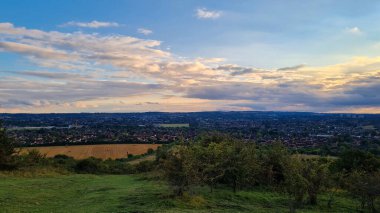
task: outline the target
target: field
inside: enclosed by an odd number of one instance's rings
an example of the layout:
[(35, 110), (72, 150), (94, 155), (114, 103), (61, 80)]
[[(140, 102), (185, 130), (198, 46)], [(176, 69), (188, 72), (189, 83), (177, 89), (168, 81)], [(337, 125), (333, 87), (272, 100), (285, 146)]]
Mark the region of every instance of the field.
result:
[[(149, 179), (142, 176), (130, 175), (72, 175), (59, 175), (51, 177), (34, 177), (30, 178), (14, 177), (0, 177), (0, 206), (1, 212), (288, 212), (288, 201), (285, 195), (266, 190), (241, 191), (234, 194), (230, 189), (220, 188), (211, 193), (208, 188), (194, 188), (194, 195), (186, 195), (182, 198), (171, 197), (171, 189), (163, 182)], [(358, 203), (344, 194), (340, 194), (335, 199), (332, 209), (328, 209), (326, 203), (327, 196), (321, 196), (319, 205), (314, 207), (306, 206), (296, 212), (355, 212)]]
[(35, 149), (48, 156), (48, 157), (52, 157), (58, 154), (64, 154), (75, 158), (76, 159), (82, 159), (90, 157), (93, 157), (105, 159), (111, 158), (112, 159), (123, 158), (127, 158), (127, 155), (130, 154), (137, 155), (146, 153), (149, 148), (156, 149), (161, 145), (155, 144), (108, 144), (104, 145), (86, 145), (64, 146), (55, 146), (37, 147), (33, 147), (23, 148), (21, 152), (25, 152), (29, 150)]

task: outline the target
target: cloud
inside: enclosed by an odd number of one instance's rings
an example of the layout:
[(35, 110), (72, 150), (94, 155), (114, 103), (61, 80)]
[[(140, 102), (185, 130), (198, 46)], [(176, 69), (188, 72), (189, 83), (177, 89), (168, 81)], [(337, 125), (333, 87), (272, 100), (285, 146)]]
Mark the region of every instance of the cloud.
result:
[(115, 22), (104, 22), (93, 20), (95, 21), (87, 22), (80, 22), (72, 21), (65, 23), (59, 26), (62, 27), (68, 27), (73, 26), (85, 28), (96, 28), (113, 27), (118, 27), (121, 25)]
[(18, 74), (42, 78), (55, 79), (69, 79), (76, 80), (83, 79), (87, 79), (90, 77), (88, 76), (81, 75), (79, 74), (71, 73), (55, 72), (37, 71), (21, 71), (23, 72), (18, 72)]
[[(183, 58), (161, 48), (161, 41), (133, 37), (125, 35), (108, 35), (78, 32), (66, 33), (55, 31), (46, 31), (16, 27), (10, 23), (0, 23), (0, 51), (17, 53), (39, 68), (35, 70), (22, 70), (2, 73), (0, 81), (0, 111), (9, 112), (47, 112), (92, 111), (159, 110), (168, 111), (227, 110), (245, 110), (254, 109), (316, 111), (323, 112), (379, 110), (380, 98), (378, 94), (380, 82), (380, 57), (356, 57), (343, 63), (320, 67), (306, 66), (302, 64), (275, 69), (270, 69), (230, 64), (219, 58)], [(143, 103), (137, 108), (136, 103)]]
[(249, 74), (261, 71), (258, 69), (253, 68), (249, 67), (244, 67), (232, 64), (225, 64), (220, 66), (219, 66), (215, 69), (217, 70), (221, 70), (229, 72), (231, 76), (236, 76)]
[(305, 67), (307, 65), (303, 64), (299, 64), (301, 65), (297, 65), (289, 67), (285, 67), (277, 69), (279, 71), (285, 71), (294, 70), (298, 70)]
[(145, 28), (140, 28), (136, 31), (139, 33), (144, 35), (148, 35), (153, 33), (153, 31)]
[(200, 19), (217, 19), (221, 17), (223, 13), (222, 12), (222, 11), (209, 10), (205, 8), (198, 8), (196, 11), (196, 16)]
[(364, 33), (357, 27), (351, 27), (353, 28), (349, 28), (348, 27), (347, 32), (354, 35), (361, 35)]
[(81, 32), (69, 33), (64, 33), (53, 31), (49, 32), (37, 30), (31, 30), (14, 26), (8, 23), (2, 23), (0, 26), (0, 50), (18, 53), (27, 56), (33, 62), (39, 65), (51, 68), (84, 69), (97, 70), (102, 65), (111, 65), (116, 67), (130, 70), (132, 72), (153, 72), (159, 69), (158, 64), (170, 57), (170, 53), (159, 49), (161, 42), (156, 40), (148, 40), (140, 39), (128, 36), (117, 35), (101, 36), (97, 34), (86, 34)]
[(18, 43), (14, 42), (0, 42), (0, 50), (7, 51), (15, 52), (18, 53), (25, 54), (39, 58), (45, 58), (56, 59), (67, 60), (75, 57), (74, 55), (70, 55), (63, 51), (47, 47), (40, 47), (27, 44)]

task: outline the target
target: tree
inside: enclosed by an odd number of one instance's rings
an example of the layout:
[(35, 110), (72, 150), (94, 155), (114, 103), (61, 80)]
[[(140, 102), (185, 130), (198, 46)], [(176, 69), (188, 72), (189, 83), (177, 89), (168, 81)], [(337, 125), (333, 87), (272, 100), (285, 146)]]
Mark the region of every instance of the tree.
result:
[(304, 170), (303, 162), (302, 161), (298, 156), (290, 160), (289, 158), (288, 160), (283, 162), (284, 173), (284, 182), (282, 183), (282, 187), (284, 190), (289, 196), (289, 204), (290, 212), (294, 212), (297, 207), (301, 206), (304, 200), (304, 198), (307, 192), (307, 188), (308, 182), (304, 176), (302, 175)]
[(189, 186), (195, 181), (194, 177), (196, 177), (194, 174), (194, 159), (192, 155), (190, 155), (189, 148), (184, 145), (178, 145), (171, 148), (166, 155), (164, 159), (160, 162), (165, 176), (168, 181), (169, 185), (171, 185), (174, 191), (175, 195), (179, 196), (183, 195), (184, 191), (188, 190)]
[(328, 161), (324, 159), (303, 159), (297, 156), (294, 156), (283, 162), (284, 174), (285, 180), (282, 186), (291, 198), (290, 207), (293, 212), (296, 207), (299, 207), (303, 202), (306, 194), (308, 197), (308, 203), (312, 205), (316, 205), (318, 196), (328, 185), (329, 172), (328, 169)]
[(380, 172), (368, 173), (367, 173), (360, 171), (354, 171), (349, 177), (347, 181), (348, 185), (348, 191), (355, 197), (360, 200), (362, 210), (366, 207), (372, 211), (372, 212), (376, 212), (375, 202), (380, 196)]
[(304, 168), (302, 174), (305, 179), (307, 182), (307, 191), (309, 200), (309, 204), (314, 205), (318, 204), (317, 203), (317, 197), (320, 192), (328, 185), (329, 172), (328, 168), (328, 164), (326, 160), (324, 159), (308, 159), (304, 161)]
[(225, 164), (226, 159), (225, 158), (225, 150), (226, 146), (222, 143), (210, 142), (207, 146), (203, 146), (203, 144), (197, 143), (191, 146), (191, 154), (194, 158), (193, 169), (196, 173), (195, 175), (198, 177), (200, 182), (205, 184), (210, 187), (210, 191), (212, 192), (217, 182), (221, 180), (224, 176), (226, 171)]
[(0, 121), (0, 170), (7, 170), (12, 169), (16, 167), (15, 156), (18, 152), (16, 148), (16, 145), (14, 141), (8, 137), (5, 127), (4, 129)]
[(380, 162), (379, 158), (368, 152), (366, 152), (359, 150), (349, 150), (344, 152), (338, 157), (340, 158), (336, 161), (335, 168), (336, 170), (341, 171), (351, 172), (356, 171), (372, 172), (377, 171), (380, 169)]
[(232, 187), (233, 191), (235, 192), (245, 186), (252, 185), (256, 182), (256, 177), (259, 170), (259, 165), (257, 160), (256, 149), (253, 144), (247, 144), (237, 140), (233, 140), (225, 146), (228, 147), (225, 156), (225, 165), (226, 171), (225, 178)]
[(258, 154), (258, 157), (261, 161), (261, 183), (271, 186), (277, 186), (284, 181), (284, 167), (289, 160), (291, 156), (287, 149), (281, 142), (276, 142), (267, 146), (261, 147)]

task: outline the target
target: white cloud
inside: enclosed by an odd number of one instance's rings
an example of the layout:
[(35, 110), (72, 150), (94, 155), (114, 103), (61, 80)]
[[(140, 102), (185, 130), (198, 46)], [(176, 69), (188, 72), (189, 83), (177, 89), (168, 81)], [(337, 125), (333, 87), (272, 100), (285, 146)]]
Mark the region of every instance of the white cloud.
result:
[(198, 8), (196, 11), (196, 16), (200, 19), (216, 19), (221, 17), (222, 13), (222, 11), (215, 11), (209, 10), (205, 8)]
[(140, 33), (146, 35), (152, 34), (154, 32), (152, 30), (144, 28), (140, 28), (137, 30), (139, 34)]
[(116, 27), (121, 26), (118, 23), (114, 22), (104, 22), (93, 20), (95, 21), (87, 22), (78, 22), (72, 21), (65, 23), (59, 26), (62, 26), (60, 27), (74, 26), (86, 28), (94, 28), (111, 27)]
[(380, 97), (377, 92), (380, 88), (380, 58), (357, 57), (345, 63), (321, 67), (306, 66), (302, 64), (275, 69), (267, 69), (243, 66), (236, 64), (227, 64), (220, 58), (198, 58), (192, 59), (180, 57), (167, 51), (162, 50), (161, 41), (137, 38), (123, 35), (107, 35), (83, 33), (84, 32), (66, 33), (54, 31), (45, 31), (14, 26), (10, 23), (0, 23), (0, 51), (14, 52), (23, 56), (40, 67), (39, 70), (19, 71), (14, 74), (8, 74), (0, 79), (0, 111), (9, 112), (18, 108), (20, 112), (27, 110), (32, 111), (37, 108), (44, 112), (62, 110), (67, 104), (74, 110), (79, 100), (87, 106), (105, 105), (104, 111), (112, 111), (113, 107), (128, 109), (113, 103), (128, 98), (135, 109), (137, 96), (149, 95), (150, 99), (142, 99), (137, 102), (159, 102), (164, 104), (144, 104), (152, 108), (143, 108), (148, 110), (161, 109), (167, 105), (164, 96), (173, 96), (173, 110), (191, 111), (196, 110), (203, 110), (206, 102), (208, 109), (219, 109), (231, 107), (267, 106), (267, 110), (287, 110), (340, 111), (350, 108), (375, 107), (380, 105)]
[(347, 32), (354, 35), (360, 35), (364, 33), (357, 27), (351, 27), (353, 28), (349, 28), (348, 27)]

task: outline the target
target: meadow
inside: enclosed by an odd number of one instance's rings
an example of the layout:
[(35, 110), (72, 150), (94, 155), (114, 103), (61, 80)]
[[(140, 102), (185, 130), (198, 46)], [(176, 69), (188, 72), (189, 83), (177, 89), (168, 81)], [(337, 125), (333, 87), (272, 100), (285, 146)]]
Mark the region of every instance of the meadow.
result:
[(127, 158), (129, 154), (136, 155), (140, 155), (146, 153), (150, 149), (156, 150), (159, 144), (105, 144), (103, 145), (86, 145), (64, 146), (54, 146), (34, 147), (30, 147), (22, 148), (22, 153), (25, 153), (29, 151), (34, 149), (39, 151), (40, 153), (44, 154), (48, 157), (53, 157), (59, 154), (67, 155), (76, 159), (83, 159), (91, 157), (105, 159), (112, 158), (110, 159)]
[[(207, 188), (199, 187), (181, 197), (173, 197), (172, 192), (166, 182), (154, 179), (151, 174), (129, 175), (88, 175), (72, 174), (66, 175), (54, 174), (50, 176), (39, 176), (26, 178), (22, 177), (0, 177), (0, 206), (2, 212), (118, 212), (288, 212), (288, 200), (286, 195), (258, 188), (253, 190), (234, 193), (230, 190), (222, 187), (217, 189), (211, 194)], [(332, 208), (327, 209), (327, 194), (323, 195), (317, 206), (306, 206), (296, 212), (356, 212), (356, 202), (344, 193), (340, 193), (336, 198)]]

